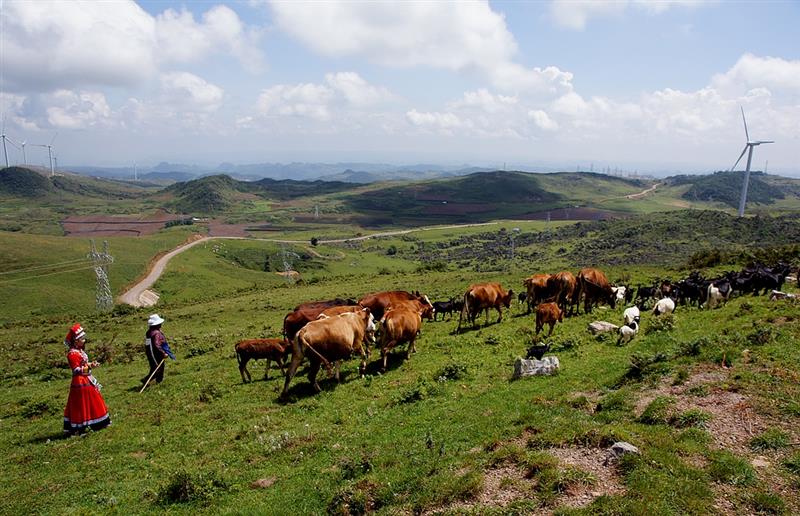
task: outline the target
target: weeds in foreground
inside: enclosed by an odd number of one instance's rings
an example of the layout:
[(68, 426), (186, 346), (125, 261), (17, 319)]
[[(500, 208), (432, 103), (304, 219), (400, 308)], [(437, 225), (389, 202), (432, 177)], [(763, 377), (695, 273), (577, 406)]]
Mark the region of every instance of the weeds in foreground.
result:
[(711, 462), (709, 466), (708, 471), (712, 479), (716, 481), (736, 486), (748, 486), (754, 484), (757, 479), (755, 471), (748, 461), (735, 455), (727, 450), (719, 450), (711, 453), (709, 458)]

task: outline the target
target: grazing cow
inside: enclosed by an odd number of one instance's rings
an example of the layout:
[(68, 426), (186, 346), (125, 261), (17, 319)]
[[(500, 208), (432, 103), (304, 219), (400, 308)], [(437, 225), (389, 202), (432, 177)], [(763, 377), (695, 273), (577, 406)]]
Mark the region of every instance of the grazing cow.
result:
[(675, 303), (670, 297), (665, 297), (657, 302), (654, 307), (653, 312), (654, 315), (657, 316), (665, 314), (670, 314), (674, 312), (675, 308)]
[(337, 316), (343, 313), (354, 312), (358, 312), (364, 308), (359, 305), (356, 304), (352, 305), (336, 306), (328, 308), (322, 311), (318, 317), (318, 319), (324, 317), (332, 317)]
[(619, 337), (616, 345), (621, 345), (626, 344), (632, 340), (638, 332), (639, 327), (638, 322), (634, 321), (629, 322), (619, 328)]
[(523, 285), (526, 289), (527, 313), (530, 313), (532, 309), (541, 302), (545, 301), (550, 295), (548, 287), (549, 274), (535, 274), (523, 280)]
[(283, 339), (269, 338), (267, 339), (252, 339), (239, 341), (235, 346), (235, 351), (238, 364), (243, 383), (251, 381), (251, 376), (246, 367), (249, 360), (262, 359), (266, 359), (265, 379), (269, 379), (269, 372), (271, 361), (277, 362), (283, 375), (284, 371), (284, 360), (288, 355), (291, 349), (290, 343)]
[(628, 308), (623, 312), (623, 316), (624, 324), (628, 325), (632, 322), (638, 323), (640, 320), (640, 311), (638, 307), (634, 305)]
[(537, 306), (536, 313), (536, 334), (538, 335), (546, 323), (549, 326), (549, 330), (548, 337), (551, 336), (556, 322), (563, 322), (563, 311), (559, 308), (557, 303), (550, 302), (548, 303), (542, 303)]
[(590, 313), (593, 306), (601, 302), (605, 302), (613, 309), (616, 305), (616, 298), (612, 289), (604, 273), (598, 269), (592, 268), (584, 268), (579, 273), (576, 279), (578, 292), (576, 296), (579, 301), (582, 295), (584, 299), (584, 313)]
[[(373, 340), (375, 328), (374, 318), (369, 309), (365, 308), (358, 312), (351, 312), (312, 321), (298, 331), (292, 345), (292, 359), (287, 372), (282, 396), (287, 395), (288, 387), (304, 357), (308, 356), (310, 364), (308, 378), (314, 388), (318, 393), (321, 389), (317, 382), (316, 377), (322, 363), (330, 370), (330, 363), (349, 358), (356, 352), (361, 355), (360, 373), (363, 377), (366, 366), (367, 355), (366, 350), (367, 342)], [(339, 381), (339, 371), (337, 365), (336, 377)]]
[(355, 305), (356, 301), (352, 299), (345, 299), (337, 298), (332, 300), (308, 302), (296, 306), (293, 311), (287, 314), (284, 319), (283, 326), (283, 334), (285, 339), (289, 341), (293, 340), (297, 332), (309, 322), (315, 320), (322, 312), (328, 308), (336, 306), (342, 306)]
[(511, 299), (513, 298), (513, 290), (506, 291), (499, 283), (484, 283), (480, 284), (471, 285), (464, 295), (464, 305), (460, 314), (457, 330), (459, 332), (464, 316), (475, 326), (476, 317), (484, 309), (486, 313), (486, 322), (488, 325), (489, 311), (492, 307), (498, 311), (498, 322), (502, 322), (502, 307), (510, 308)]
[(576, 278), (568, 271), (562, 271), (553, 275), (548, 278), (548, 291), (552, 294), (555, 301), (563, 312), (567, 311), (568, 304), (570, 312), (568, 315), (572, 315), (572, 310), (574, 306), (573, 300), (576, 288)]
[(407, 360), (412, 352), (416, 353), (415, 341), (422, 324), (420, 311), (414, 310), (407, 307), (400, 307), (387, 310), (380, 322), (382, 327), (380, 343), (382, 362), (382, 371), (386, 371), (389, 352), (396, 346), (406, 343), (408, 344), (408, 349), (406, 355)]
[(358, 301), (359, 305), (369, 308), (376, 320), (380, 320), (383, 316), (386, 310), (400, 305), (409, 301), (417, 301), (431, 308), (423, 313), (421, 317), (431, 320), (434, 318), (434, 308), (427, 296), (423, 295), (418, 292), (411, 293), (406, 291), (386, 291), (366, 295)]

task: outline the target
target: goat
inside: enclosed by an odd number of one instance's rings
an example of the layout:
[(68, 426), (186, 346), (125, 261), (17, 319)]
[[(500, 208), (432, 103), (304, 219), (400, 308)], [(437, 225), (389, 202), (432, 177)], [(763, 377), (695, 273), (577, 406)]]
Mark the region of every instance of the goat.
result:
[(632, 322), (638, 323), (640, 320), (640, 311), (638, 307), (634, 305), (628, 308), (623, 312), (623, 316), (624, 324), (628, 325)]
[(288, 356), (291, 351), (291, 345), (287, 340), (272, 338), (266, 339), (251, 339), (239, 341), (235, 346), (235, 352), (241, 376), (244, 383), (252, 381), (250, 373), (246, 368), (248, 361), (252, 359), (266, 359), (265, 379), (269, 379), (269, 370), (272, 359), (277, 362), (283, 374), (285, 375), (284, 366), (284, 359)]
[(653, 315), (658, 316), (664, 314), (670, 314), (674, 312), (675, 308), (675, 303), (670, 297), (666, 297), (656, 302), (653, 311)]
[(626, 344), (632, 340), (638, 332), (639, 327), (637, 321), (631, 321), (630, 323), (624, 325), (619, 328), (619, 337), (616, 345)]

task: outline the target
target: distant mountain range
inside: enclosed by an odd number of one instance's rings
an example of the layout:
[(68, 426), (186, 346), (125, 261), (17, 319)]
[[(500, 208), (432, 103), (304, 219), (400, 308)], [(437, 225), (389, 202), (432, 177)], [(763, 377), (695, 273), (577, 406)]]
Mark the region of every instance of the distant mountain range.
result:
[[(285, 164), (277, 163), (269, 163), (238, 165), (223, 163), (215, 167), (210, 167), (162, 162), (153, 167), (139, 167), (136, 172), (139, 180), (166, 183), (186, 181), (206, 176), (225, 174), (242, 181), (254, 181), (265, 178), (276, 179), (339, 181), (351, 183), (370, 183), (379, 181), (402, 180), (421, 180), (465, 175), (492, 169), (466, 165), (454, 166), (446, 166), (429, 164), (399, 165), (351, 162), (339, 163), (311, 163), (297, 162)], [(70, 171), (83, 175), (107, 178), (131, 180), (135, 170), (131, 167), (92, 167), (78, 166), (70, 167)]]

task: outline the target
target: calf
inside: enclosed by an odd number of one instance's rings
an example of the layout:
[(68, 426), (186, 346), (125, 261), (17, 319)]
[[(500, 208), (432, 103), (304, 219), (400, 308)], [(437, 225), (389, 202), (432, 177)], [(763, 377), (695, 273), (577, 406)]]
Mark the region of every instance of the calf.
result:
[(654, 307), (653, 312), (654, 315), (657, 316), (665, 314), (670, 314), (674, 312), (675, 308), (675, 303), (670, 297), (665, 297), (657, 302)]
[(549, 325), (549, 329), (548, 338), (552, 333), (556, 322), (563, 322), (563, 311), (558, 307), (557, 303), (551, 302), (549, 303), (542, 303), (537, 306), (536, 313), (536, 334), (538, 335), (543, 328), (545, 324)]
[(456, 303), (455, 298), (451, 297), (448, 301), (441, 301), (433, 302), (432, 306), (434, 310), (433, 319), (435, 322), (437, 319), (437, 315), (442, 314), (444, 321), (444, 315), (448, 314), (452, 320), (452, 315), (456, 308)]
[(616, 345), (621, 345), (626, 344), (632, 340), (638, 332), (639, 327), (637, 321), (631, 321), (629, 324), (627, 323), (619, 328), (619, 337)]
[(271, 361), (276, 361), (284, 374), (284, 360), (288, 355), (291, 349), (289, 342), (283, 339), (269, 338), (267, 339), (252, 339), (239, 341), (235, 346), (235, 351), (238, 364), (243, 383), (251, 381), (251, 376), (246, 367), (249, 360), (262, 359), (267, 359), (265, 374), (265, 379), (269, 379), (269, 372)]

